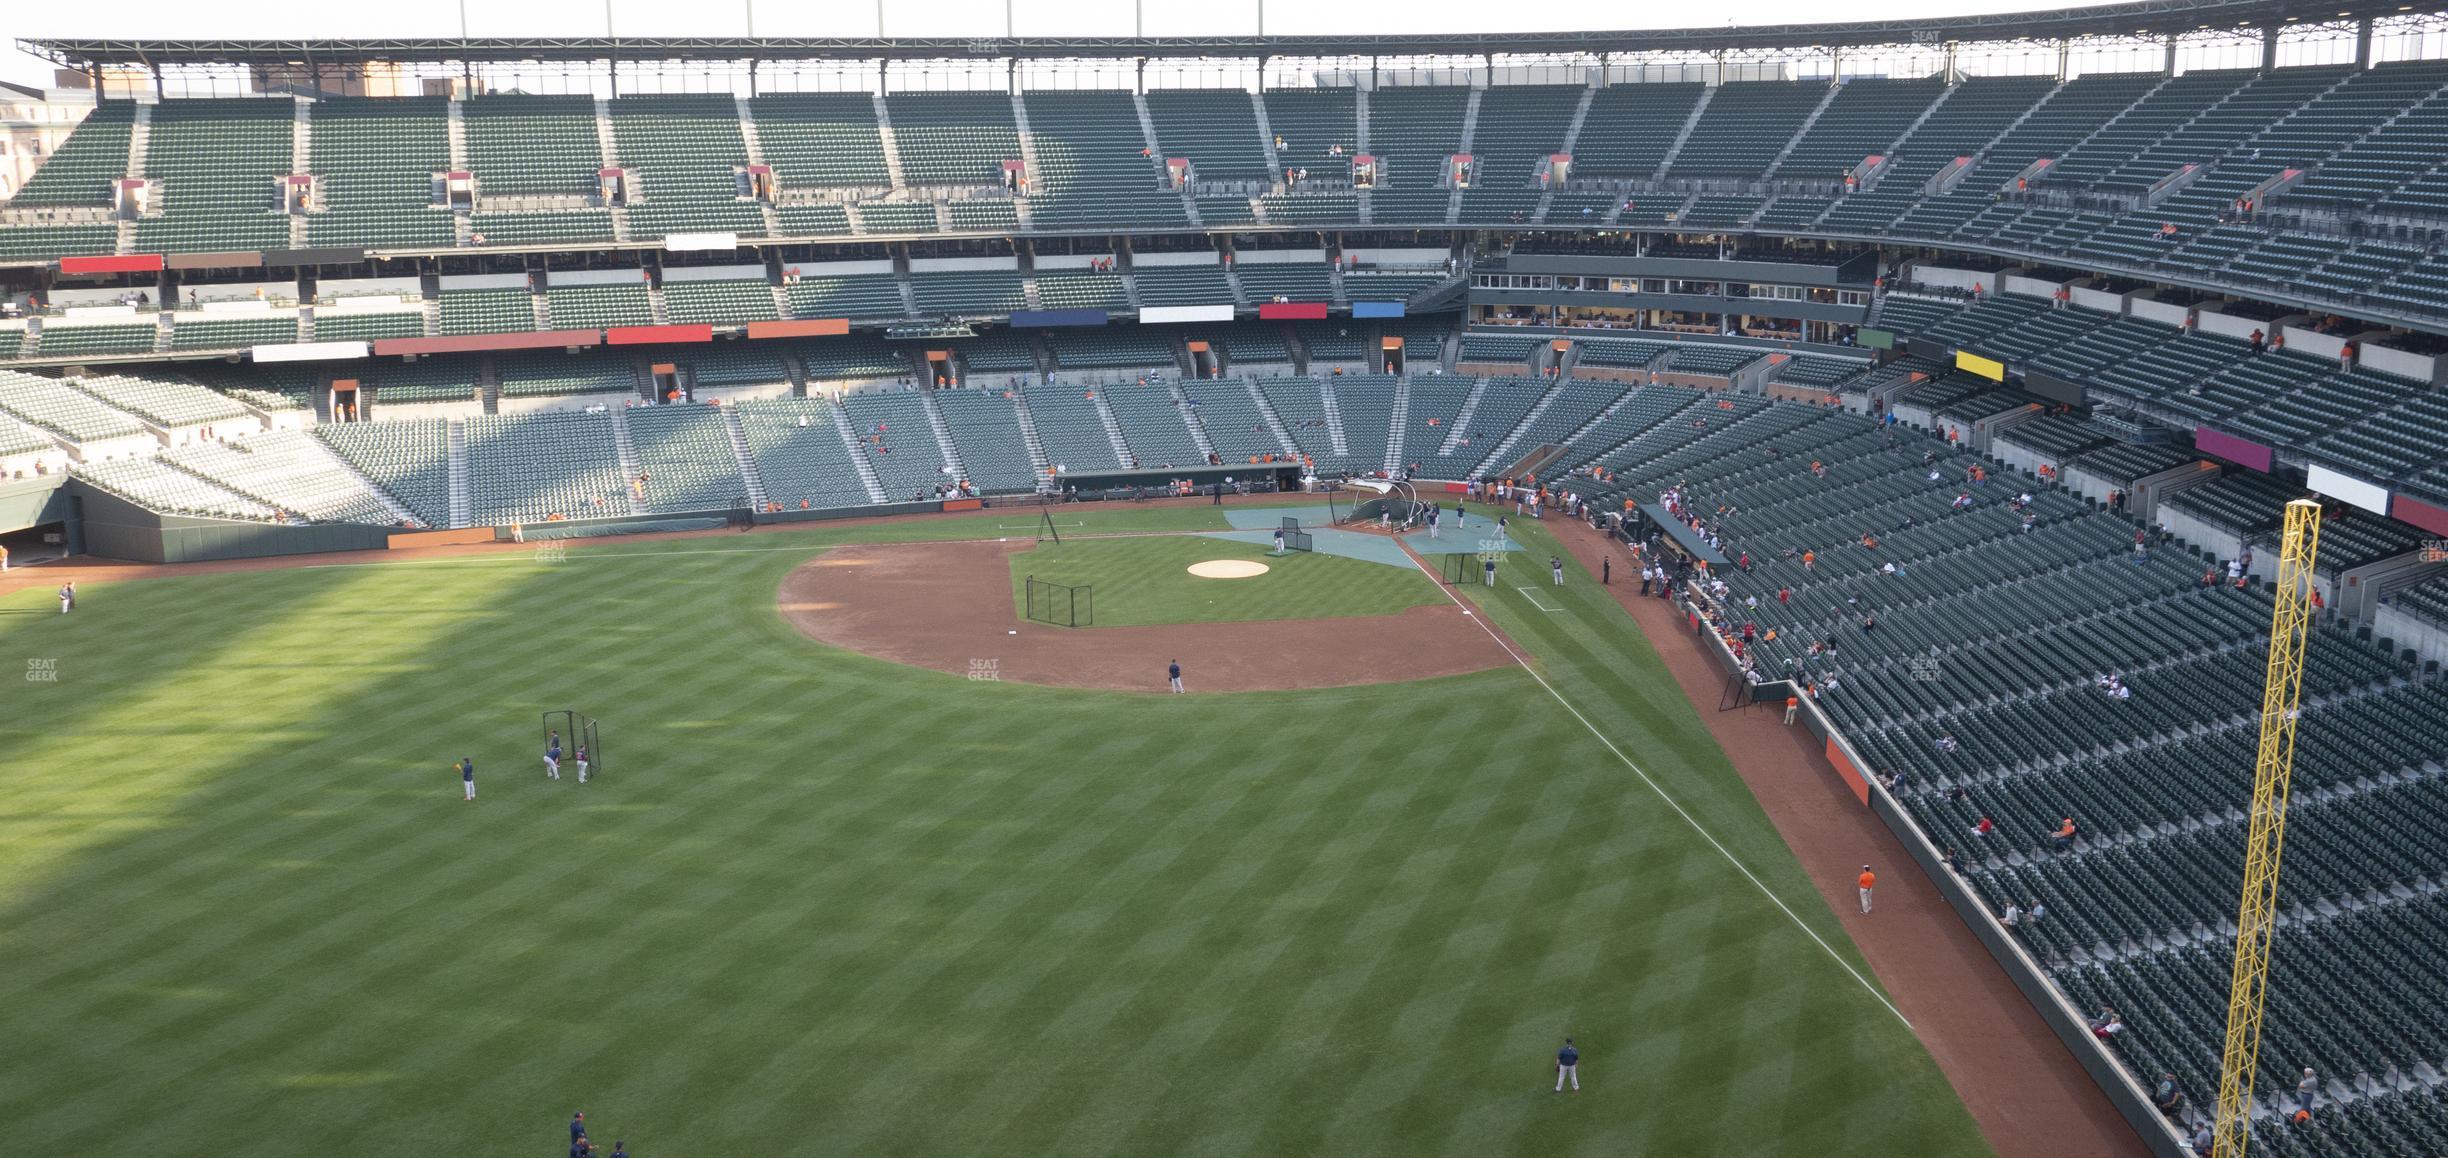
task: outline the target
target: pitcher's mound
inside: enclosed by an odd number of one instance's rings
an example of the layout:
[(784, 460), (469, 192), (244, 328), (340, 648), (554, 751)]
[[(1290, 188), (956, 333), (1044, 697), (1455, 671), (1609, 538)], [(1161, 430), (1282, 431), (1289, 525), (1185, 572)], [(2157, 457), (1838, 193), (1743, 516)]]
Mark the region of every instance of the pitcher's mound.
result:
[(1267, 573), (1270, 569), (1266, 564), (1248, 560), (1227, 560), (1202, 561), (1186, 568), (1190, 574), (1201, 578), (1232, 579), (1253, 577)]

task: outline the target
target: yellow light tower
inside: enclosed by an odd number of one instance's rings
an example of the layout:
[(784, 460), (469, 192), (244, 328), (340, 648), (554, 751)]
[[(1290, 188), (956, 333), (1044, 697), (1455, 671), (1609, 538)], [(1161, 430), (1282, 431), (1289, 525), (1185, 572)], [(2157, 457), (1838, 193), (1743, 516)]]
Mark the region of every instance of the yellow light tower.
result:
[(2249, 1141), (2249, 1126), (2275, 920), (2278, 913), (2278, 887), (2307, 641), (2313, 610), (2313, 582), (2321, 518), (2320, 504), (2308, 498), (2292, 501), (2286, 506), (2274, 596), (2264, 703), (2261, 715), (2253, 802), (2250, 815), (2219, 1099), (2213, 1128), (2214, 1158), (2243, 1158)]

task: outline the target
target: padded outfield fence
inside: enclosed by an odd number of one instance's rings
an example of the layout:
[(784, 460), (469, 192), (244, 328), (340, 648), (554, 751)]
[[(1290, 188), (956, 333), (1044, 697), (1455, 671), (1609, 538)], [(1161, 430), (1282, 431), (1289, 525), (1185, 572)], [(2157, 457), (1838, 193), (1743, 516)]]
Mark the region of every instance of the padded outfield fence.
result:
[(1031, 575), (1025, 579), (1026, 618), (1032, 621), (1067, 627), (1092, 626), (1094, 621), (1093, 602), (1093, 585), (1069, 585), (1040, 580)]

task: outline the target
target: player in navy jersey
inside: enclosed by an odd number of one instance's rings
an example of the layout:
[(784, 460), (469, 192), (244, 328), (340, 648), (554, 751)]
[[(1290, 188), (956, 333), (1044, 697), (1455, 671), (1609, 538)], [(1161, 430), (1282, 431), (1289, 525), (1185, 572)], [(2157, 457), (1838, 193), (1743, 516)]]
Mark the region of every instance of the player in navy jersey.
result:
[(544, 759), (549, 779), (560, 779), (559, 771), (562, 748), (556, 729), (550, 733)]
[(578, 744), (574, 752), (578, 775), (578, 781), (581, 785), (587, 782), (589, 771), (589, 757), (587, 747), (583, 744)]

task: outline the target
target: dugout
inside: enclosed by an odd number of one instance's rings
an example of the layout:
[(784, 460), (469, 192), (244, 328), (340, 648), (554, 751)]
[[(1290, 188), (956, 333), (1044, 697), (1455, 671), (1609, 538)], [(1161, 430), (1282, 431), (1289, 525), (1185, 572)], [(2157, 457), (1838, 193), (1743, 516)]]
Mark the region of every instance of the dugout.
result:
[(1201, 496), (1215, 496), (1221, 487), (1224, 493), (1268, 493), (1299, 490), (1302, 468), (1298, 462), (1258, 463), (1064, 472), (1058, 480), (1066, 501), (1126, 500), (1169, 497), (1174, 484), (1187, 478)]
[(1678, 520), (1659, 503), (1642, 503), (1637, 505), (1632, 517), (1627, 520), (1621, 531), (1627, 541), (1642, 541), (1654, 532), (1666, 550), (1688, 563), (1695, 561), (1703, 563), (1711, 570), (1721, 572), (1732, 567), (1731, 561), (1702, 537)]

